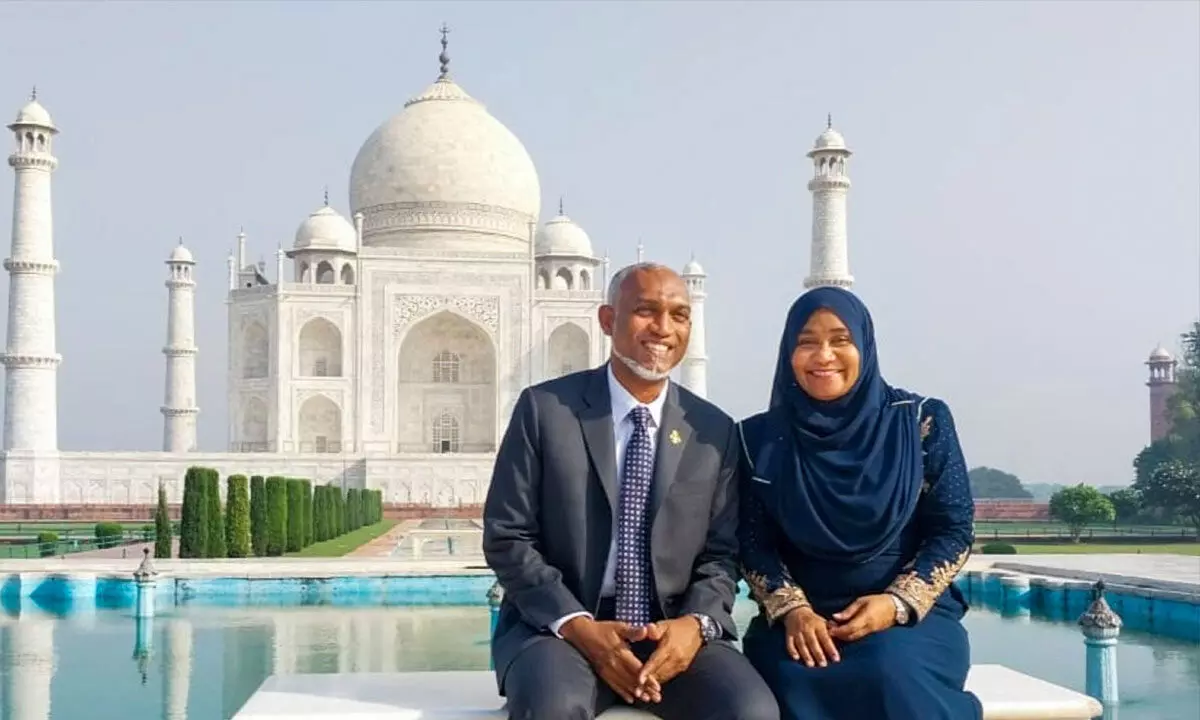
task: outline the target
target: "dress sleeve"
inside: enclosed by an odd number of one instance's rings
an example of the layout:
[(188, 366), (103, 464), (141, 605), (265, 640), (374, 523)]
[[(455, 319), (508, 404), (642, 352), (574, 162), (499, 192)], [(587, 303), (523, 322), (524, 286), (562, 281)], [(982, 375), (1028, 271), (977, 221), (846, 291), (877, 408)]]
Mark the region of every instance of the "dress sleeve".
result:
[(920, 417), (925, 472), (921, 498), (918, 504), (916, 522), (921, 541), (916, 557), (907, 570), (892, 582), (887, 590), (907, 603), (915, 615), (911, 622), (921, 621), (958, 574), (968, 559), (974, 542), (974, 507), (966, 464), (949, 407), (941, 400), (929, 399), (922, 402)]
[(742, 441), (741, 461), (739, 467), (739, 512), (738, 535), (740, 569), (747, 582), (753, 597), (763, 610), (769, 623), (773, 624), (792, 610), (811, 605), (803, 590), (795, 583), (779, 555), (778, 544), (782, 539), (774, 520), (767, 511), (753, 486), (753, 474), (740, 424), (739, 435)]

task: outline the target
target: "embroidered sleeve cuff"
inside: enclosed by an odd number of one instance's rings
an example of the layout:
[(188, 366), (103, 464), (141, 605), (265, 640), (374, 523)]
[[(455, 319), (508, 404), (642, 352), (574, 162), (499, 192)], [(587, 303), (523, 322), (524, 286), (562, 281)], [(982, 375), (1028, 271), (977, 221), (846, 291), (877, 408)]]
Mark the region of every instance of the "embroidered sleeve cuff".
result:
[(800, 588), (786, 581), (770, 583), (766, 577), (761, 574), (745, 571), (744, 575), (755, 599), (763, 608), (769, 623), (772, 624), (792, 610), (810, 605), (806, 595)]
[(937, 600), (953, 581), (969, 557), (970, 550), (963, 552), (957, 559), (945, 562), (936, 566), (930, 574), (930, 579), (926, 580), (916, 572), (909, 572), (898, 577), (888, 586), (887, 591), (897, 596), (907, 604), (916, 615), (916, 621), (922, 620), (931, 609)]

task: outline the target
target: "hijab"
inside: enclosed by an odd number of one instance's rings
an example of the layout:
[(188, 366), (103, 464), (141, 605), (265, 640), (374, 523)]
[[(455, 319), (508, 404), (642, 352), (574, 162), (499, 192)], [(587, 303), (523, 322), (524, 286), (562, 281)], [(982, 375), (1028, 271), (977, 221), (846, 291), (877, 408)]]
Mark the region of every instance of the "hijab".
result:
[[(774, 485), (781, 524), (792, 541), (801, 551), (820, 559), (861, 562), (875, 558), (892, 545), (914, 513), (923, 481), (921, 437), (913, 404), (890, 404), (891, 390), (880, 373), (873, 323), (867, 307), (853, 294), (841, 288), (820, 287), (801, 295), (790, 308), (780, 344), (770, 403), (774, 434), (768, 438), (754, 470)], [(829, 402), (810, 397), (797, 383), (790, 361), (802, 329), (817, 310), (829, 309), (845, 324), (860, 355), (860, 374), (848, 393)]]

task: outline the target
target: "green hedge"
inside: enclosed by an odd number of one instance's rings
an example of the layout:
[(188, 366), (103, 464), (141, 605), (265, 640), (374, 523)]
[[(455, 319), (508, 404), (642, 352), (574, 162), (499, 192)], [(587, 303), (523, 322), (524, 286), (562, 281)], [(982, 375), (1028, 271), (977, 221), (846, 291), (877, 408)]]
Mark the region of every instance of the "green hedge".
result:
[(207, 545), (206, 558), (223, 558), (227, 557), (224, 516), (219, 490), (220, 480), (219, 472), (214, 469), (206, 469), (205, 498), (207, 509), (206, 518), (208, 522)]
[(990, 542), (983, 545), (980, 549), (980, 553), (986, 555), (1005, 555), (1018, 554), (1016, 549), (1012, 544), (1005, 542)]
[(314, 542), (321, 542), (330, 538), (328, 527), (328, 513), (326, 507), (326, 500), (328, 496), (328, 486), (318, 485), (313, 490), (313, 538)]
[(59, 540), (58, 534), (54, 532), (44, 531), (38, 533), (36, 541), (39, 547), (39, 555), (42, 557), (51, 557), (56, 553)]
[(286, 547), (288, 552), (295, 552), (304, 548), (304, 539), (303, 522), (304, 518), (303, 499), (303, 481), (293, 478), (286, 481), (287, 504), (287, 536)]
[(333, 501), (331, 509), (331, 524), (333, 528), (333, 532), (332, 537), (337, 537), (347, 532), (345, 520), (346, 516), (346, 512), (345, 508), (346, 502), (345, 494), (340, 487), (334, 486), (331, 495)]
[(287, 479), (280, 477), (275, 476), (265, 479), (265, 491), (267, 518), (267, 526), (266, 555), (271, 556), (281, 556), (287, 550), (288, 530), (288, 498)]
[(159, 559), (172, 558), (172, 531), (166, 491), (160, 484), (158, 491), (158, 498), (155, 519), (155, 541), (154, 558)]
[(303, 543), (304, 547), (310, 546), (314, 541), (314, 529), (313, 494), (311, 482), (307, 480), (302, 480), (303, 502), (303, 521), (302, 525)]
[(268, 522), (267, 501), (264, 478), (256, 475), (250, 478), (250, 521), (251, 545), (254, 556), (261, 557), (267, 555)]
[(205, 502), (205, 469), (192, 466), (186, 471), (184, 486), (180, 533), (180, 558), (201, 558), (205, 556), (207, 539), (208, 523), (206, 518), (207, 506)]
[(231, 558), (243, 558), (251, 556), (250, 511), (247, 476), (242, 475), (231, 475), (227, 481), (226, 506), (226, 535), (227, 555)]

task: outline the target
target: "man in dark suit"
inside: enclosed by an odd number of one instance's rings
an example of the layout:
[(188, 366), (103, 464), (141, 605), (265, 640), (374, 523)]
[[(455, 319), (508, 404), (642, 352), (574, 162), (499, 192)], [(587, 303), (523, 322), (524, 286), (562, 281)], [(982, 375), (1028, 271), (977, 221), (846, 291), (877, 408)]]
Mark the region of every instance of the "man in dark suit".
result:
[(622, 700), (669, 720), (777, 720), (779, 711), (770, 690), (732, 643), (737, 637), (731, 614), (736, 592), (737, 436), (734, 421), (715, 406), (668, 381), (668, 374), (685, 355), (690, 331), (690, 300), (682, 279), (669, 268), (647, 263), (626, 268), (614, 276), (598, 321), (612, 341), (611, 360), (602, 367), (561, 377), (522, 391), (498, 453), (484, 512), (483, 552), (505, 593), (492, 646), (499, 689), (507, 697), (510, 720), (589, 720)]

